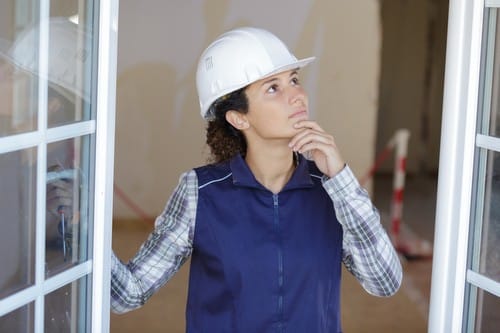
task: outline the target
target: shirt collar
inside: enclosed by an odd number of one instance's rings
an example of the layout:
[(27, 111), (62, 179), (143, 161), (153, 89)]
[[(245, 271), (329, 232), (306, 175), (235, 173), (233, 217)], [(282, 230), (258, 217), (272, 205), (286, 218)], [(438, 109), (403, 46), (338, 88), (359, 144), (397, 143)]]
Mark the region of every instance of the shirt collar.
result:
[[(261, 189), (265, 189), (255, 178), (249, 167), (243, 157), (239, 154), (230, 160), (230, 166), (233, 178), (233, 183), (238, 186), (243, 186)], [(296, 188), (312, 187), (313, 183), (309, 171), (308, 162), (300, 153), (298, 156), (298, 164), (292, 175), (292, 176), (288, 182), (282, 190), (283, 191)]]

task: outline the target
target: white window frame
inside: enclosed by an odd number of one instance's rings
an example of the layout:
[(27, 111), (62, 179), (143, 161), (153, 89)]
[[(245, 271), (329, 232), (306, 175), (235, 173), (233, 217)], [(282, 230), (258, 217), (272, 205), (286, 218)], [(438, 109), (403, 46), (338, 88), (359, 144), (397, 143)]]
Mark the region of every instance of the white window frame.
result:
[[(109, 332), (111, 236), (112, 227), (115, 110), (117, 53), (118, 7), (119, 0), (101, 0), (98, 4), (99, 15), (97, 60), (98, 68), (95, 82), (97, 91), (96, 108), (96, 120), (89, 120), (55, 128), (47, 128), (47, 112), (39, 112), (38, 127), (36, 131), (0, 138), (0, 154), (31, 147), (38, 147), (37, 162), (37, 190), (36, 257), (36, 269), (34, 285), (10, 296), (0, 300), (0, 316), (29, 303), (34, 301), (35, 317), (34, 327), (36, 333), (44, 331), (44, 296), (53, 291), (71, 282), (92, 274), (91, 332)], [(45, 215), (46, 163), (47, 143), (95, 133), (95, 175), (92, 258), (53, 277), (45, 279), (44, 261), (45, 243)], [(46, 19), (50, 13), (50, 0), (42, 0), (39, 4), (40, 18), (39, 65), (40, 77), (45, 77), (48, 69), (48, 23)], [(38, 91), (39, 100), (38, 110), (47, 110), (47, 80), (40, 80)]]
[(443, 108), (436, 217), (429, 320), (428, 332), (463, 332), (464, 307), (466, 282), (498, 295), (499, 283), (467, 269), (471, 212), (471, 202), (473, 185), (474, 155), (476, 147), (486, 148), (500, 152), (500, 143), (498, 139), (478, 134), (476, 128), (478, 110), (481, 56), (481, 46), (483, 35), (483, 16), (485, 7), (500, 7), (500, 0), (450, 0)]
[(99, 35), (98, 58), (97, 91), (96, 163), (95, 176), (95, 185), (93, 263), (92, 332), (109, 332), (110, 292), (110, 278), (113, 201), (114, 149), (115, 125), (115, 109), (117, 58), (118, 19), (119, 9), (119, 0), (101, 0), (99, 14)]
[(448, 20), (448, 32), (441, 136), (434, 246), (429, 321), (429, 332), (460, 332), (462, 327), (463, 306), (467, 257), (468, 233), (472, 187), (473, 163), (480, 64), (480, 45), (482, 33), (483, 1), (450, 0)]

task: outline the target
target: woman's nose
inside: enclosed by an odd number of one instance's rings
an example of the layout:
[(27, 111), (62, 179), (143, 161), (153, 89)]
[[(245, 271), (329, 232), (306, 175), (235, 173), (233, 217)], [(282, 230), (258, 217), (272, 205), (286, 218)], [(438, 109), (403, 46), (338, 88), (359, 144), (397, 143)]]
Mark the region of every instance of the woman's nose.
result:
[(293, 105), (300, 103), (305, 104), (305, 102), (307, 99), (307, 95), (303, 88), (301, 87), (291, 87), (290, 90), (290, 98), (289, 96), (290, 104)]

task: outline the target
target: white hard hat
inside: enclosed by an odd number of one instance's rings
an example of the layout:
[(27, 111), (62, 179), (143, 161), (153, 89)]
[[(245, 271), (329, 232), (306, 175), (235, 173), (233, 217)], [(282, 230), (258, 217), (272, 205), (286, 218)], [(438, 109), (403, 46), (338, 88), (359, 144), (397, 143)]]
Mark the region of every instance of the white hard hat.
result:
[(302, 67), (313, 61), (314, 57), (299, 60), (291, 53), (283, 42), (273, 34), (263, 29), (248, 27), (232, 30), (221, 35), (204, 51), (199, 60), (196, 77), (196, 81), (202, 117), (208, 119), (214, 116), (208, 111), (212, 103), (220, 97), (244, 87), (254, 82), (281, 72)]
[[(88, 77), (91, 54), (90, 50), (91, 44), (91, 35), (67, 18), (63, 17), (55, 17), (50, 19), (49, 24), (49, 55), (47, 76), (46, 78), (53, 87), (62, 87), (75, 95), (88, 101), (90, 96), (90, 81)], [(36, 75), (40, 75), (38, 59), (38, 44), (40, 32), (40, 27), (38, 24), (24, 30), (16, 39), (11, 48), (6, 56), (13, 64), (22, 69)], [(69, 97), (67, 93), (58, 88), (58, 91)]]

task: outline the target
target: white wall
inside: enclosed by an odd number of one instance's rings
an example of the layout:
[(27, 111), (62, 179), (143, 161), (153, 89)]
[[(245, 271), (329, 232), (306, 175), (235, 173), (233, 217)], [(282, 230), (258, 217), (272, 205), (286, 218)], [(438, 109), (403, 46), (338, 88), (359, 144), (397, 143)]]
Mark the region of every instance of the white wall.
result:
[[(329, 132), (333, 134), (345, 157), (357, 175), (362, 176), (368, 169), (374, 156), (381, 36), (379, 1), (375, 0), (346, 2), (342, 0), (290, 2), (286, 0), (268, 1), (260, 0), (206, 1), (202, 0), (180, 1), (165, 1), (155, 0), (143, 1), (121, 0), (120, 5), (118, 60), (116, 149), (115, 162), (115, 183), (136, 203), (149, 214), (156, 215), (161, 211), (177, 182), (181, 172), (204, 163), (208, 150), (205, 146), (204, 122), (199, 115), (198, 102), (195, 89), (195, 71), (199, 55), (208, 44), (221, 33), (237, 26), (252, 25), (269, 29), (286, 42), (297, 57), (317, 56), (319, 60), (301, 72), (302, 79), (310, 95), (313, 117)], [(119, 198), (115, 197), (115, 218), (137, 217)]]

